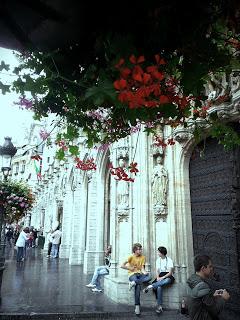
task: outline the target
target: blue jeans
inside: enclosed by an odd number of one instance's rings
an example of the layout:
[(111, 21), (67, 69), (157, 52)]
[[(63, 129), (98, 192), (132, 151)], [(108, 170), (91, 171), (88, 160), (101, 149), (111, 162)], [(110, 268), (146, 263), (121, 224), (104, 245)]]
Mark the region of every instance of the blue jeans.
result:
[(52, 244), (52, 257), (57, 258), (58, 257), (59, 245), (60, 244)]
[(153, 288), (157, 290), (157, 301), (158, 305), (162, 305), (162, 287), (166, 285), (171, 283), (171, 279), (170, 278), (166, 278), (160, 281), (158, 281), (152, 284)]
[(101, 277), (105, 276), (105, 275), (109, 274), (109, 271), (107, 267), (105, 266), (100, 266), (96, 267), (91, 281), (90, 283), (97, 286), (95, 287), (100, 290), (101, 290), (101, 285), (100, 281)]
[(129, 277), (129, 281), (135, 281), (136, 285), (135, 286), (135, 305), (140, 305), (140, 298), (141, 284), (145, 282), (147, 282), (151, 280), (151, 278), (149, 274), (143, 274), (137, 273), (135, 274), (134, 274)]
[(17, 247), (17, 257), (16, 258), (17, 262), (19, 262), (23, 259), (21, 258), (24, 258), (24, 247)]

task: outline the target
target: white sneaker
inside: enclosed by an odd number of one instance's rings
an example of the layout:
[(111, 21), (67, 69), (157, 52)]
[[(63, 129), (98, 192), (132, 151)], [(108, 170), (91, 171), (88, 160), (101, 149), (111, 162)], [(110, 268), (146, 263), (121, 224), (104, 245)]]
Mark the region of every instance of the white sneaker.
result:
[(102, 290), (100, 289), (94, 288), (93, 287), (92, 292), (102, 292)]
[(90, 283), (86, 285), (86, 287), (91, 288), (95, 288), (97, 286), (95, 285)]
[(132, 288), (136, 286), (136, 282), (134, 281), (130, 281), (129, 284), (129, 290), (130, 292)]
[(162, 306), (158, 306), (156, 310), (157, 313), (162, 313), (163, 311)]
[(140, 305), (136, 305), (135, 308), (135, 313), (136, 315), (140, 315)]

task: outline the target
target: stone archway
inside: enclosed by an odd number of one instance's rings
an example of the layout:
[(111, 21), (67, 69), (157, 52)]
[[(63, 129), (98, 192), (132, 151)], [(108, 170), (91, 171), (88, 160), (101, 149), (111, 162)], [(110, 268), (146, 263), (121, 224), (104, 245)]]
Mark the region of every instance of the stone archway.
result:
[(236, 222), (240, 216), (240, 181), (239, 177), (240, 171), (240, 153), (239, 149), (233, 150), (226, 152), (221, 145), (214, 140), (209, 138), (206, 142), (195, 147), (190, 162), (189, 174), (190, 180), (191, 209), (193, 238), (193, 245), (194, 255), (199, 254), (206, 254), (211, 256), (215, 267), (217, 281), (211, 283), (217, 288), (225, 288), (229, 290), (231, 295), (231, 300), (228, 304), (228, 309), (224, 319), (236, 319), (236, 313), (240, 313), (240, 302), (239, 283), (240, 279), (239, 268), (239, 260), (240, 256), (239, 247), (239, 226)]

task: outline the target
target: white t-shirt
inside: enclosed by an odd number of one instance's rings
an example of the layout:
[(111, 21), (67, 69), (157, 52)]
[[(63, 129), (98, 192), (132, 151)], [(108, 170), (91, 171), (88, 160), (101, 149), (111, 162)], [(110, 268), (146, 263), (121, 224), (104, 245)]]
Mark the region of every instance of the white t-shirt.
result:
[(23, 231), (22, 230), (17, 240), (16, 245), (18, 247), (25, 247), (25, 244), (29, 237), (28, 234), (27, 234)]
[(156, 264), (156, 269), (158, 273), (165, 272), (170, 272), (172, 268), (174, 268), (172, 259), (168, 257), (165, 257), (165, 259), (163, 259), (159, 257), (158, 259), (157, 257)]
[(52, 233), (52, 244), (58, 244), (60, 243), (60, 239), (62, 234), (60, 230), (56, 230), (56, 231)]

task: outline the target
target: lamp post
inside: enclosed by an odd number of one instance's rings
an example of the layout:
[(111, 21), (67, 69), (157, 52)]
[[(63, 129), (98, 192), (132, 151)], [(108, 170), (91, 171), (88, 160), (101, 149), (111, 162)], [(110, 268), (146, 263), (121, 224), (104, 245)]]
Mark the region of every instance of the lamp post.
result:
[[(16, 154), (17, 150), (12, 143), (10, 137), (4, 137), (5, 141), (3, 145), (4, 146), (0, 146), (0, 155), (2, 159), (2, 165), (1, 170), (3, 174), (4, 180), (5, 181), (7, 181), (9, 173), (10, 173), (11, 169), (11, 163), (12, 157)], [(5, 268), (5, 209), (2, 202), (1, 202), (0, 207), (0, 236), (1, 234), (0, 241), (0, 300), (1, 298), (1, 291), (3, 272)]]

